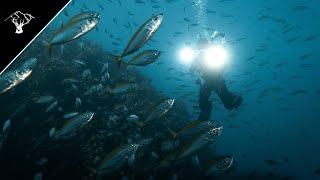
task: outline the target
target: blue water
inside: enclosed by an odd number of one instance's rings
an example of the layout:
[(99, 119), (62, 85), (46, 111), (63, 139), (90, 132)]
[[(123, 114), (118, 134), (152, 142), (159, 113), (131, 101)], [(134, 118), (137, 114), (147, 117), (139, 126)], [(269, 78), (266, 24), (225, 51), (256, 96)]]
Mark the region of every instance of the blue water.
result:
[[(186, 121), (197, 118), (198, 110), (192, 107), (197, 104), (199, 86), (195, 82), (197, 75), (180, 75), (189, 72), (189, 66), (181, 62), (178, 55), (180, 49), (187, 43), (196, 44), (199, 37), (213, 34), (214, 30), (225, 33), (226, 37), (229, 63), (225, 70), (225, 77), (230, 90), (239, 94), (244, 98), (244, 102), (239, 109), (231, 111), (225, 109), (217, 97), (213, 92), (214, 104), (211, 118), (224, 126), (224, 130), (216, 145), (211, 147), (213, 151), (219, 154), (231, 154), (237, 162), (235, 171), (232, 175), (245, 175), (254, 171), (258, 174), (266, 174), (271, 173), (281, 176), (292, 176), (297, 179), (316, 179), (320, 177), (313, 172), (320, 167), (319, 118), (320, 107), (319, 103), (320, 95), (319, 63), (320, 51), (317, 51), (320, 41), (320, 13), (318, 0), (292, 0), (288, 1), (266, 0), (258, 0), (254, 1), (244, 0), (176, 0), (172, 1), (164, 0), (143, 0), (144, 4), (132, 0), (79, 0), (68, 5), (64, 11), (68, 12), (69, 18), (62, 12), (49, 27), (58, 27), (82, 9), (86, 10), (84, 4), (90, 10), (99, 12), (101, 17), (98, 27), (98, 31), (94, 30), (85, 35), (82, 39), (88, 39), (101, 45), (104, 50), (119, 55), (125, 47), (131, 37), (138, 27), (132, 23), (139, 25), (155, 14), (164, 13), (164, 20), (161, 26), (152, 39), (143, 49), (157, 49), (163, 52), (158, 62), (152, 65), (136, 69), (151, 79), (151, 83), (166, 96), (182, 100), (187, 104), (188, 110), (191, 115)], [(269, 165), (264, 160), (272, 160), (277, 161), (278, 165)], [(118, 46), (112, 45), (116, 38), (122, 38)], [(113, 40), (106, 34), (105, 30), (114, 36)], [(175, 38), (175, 32), (183, 32)], [(305, 90), (301, 93), (296, 94), (296, 90)], [(182, 81), (177, 81), (168, 77), (178, 78)], [(187, 86), (183, 88), (177, 88), (182, 84)], [(130, 22), (131, 28), (124, 27)], [(197, 22), (198, 26), (189, 26)], [(187, 92), (193, 94), (184, 97)], [(160, 8), (152, 8), (156, 4)], [(207, 13), (210, 9), (215, 13)], [(102, 4), (103, 10), (97, 3)], [(188, 23), (184, 18), (190, 19)], [(310, 36), (316, 36), (313, 40)], [(133, 14), (129, 16), (128, 11)], [(307, 58), (302, 57), (307, 54)]]
[[(318, 140), (320, 136), (319, 125), (319, 97), (320, 81), (318, 77), (320, 64), (318, 61), (320, 53), (316, 50), (319, 46), (319, 38), (309, 41), (305, 39), (312, 35), (319, 35), (320, 22), (318, 20), (320, 13), (317, 0), (291, 1), (261, 0), (257, 1), (235, 0), (226, 1), (208, 0), (177, 0), (169, 3), (165, 1), (157, 1), (158, 9), (152, 8), (152, 3), (146, 0), (144, 4), (139, 4), (132, 0), (128, 0), (119, 5), (117, 1), (111, 3), (107, 1), (98, 1), (106, 10), (100, 10), (95, 1), (77, 1), (74, 6), (66, 7), (70, 14), (77, 13), (84, 3), (88, 8), (98, 10), (101, 14), (101, 22), (99, 26), (99, 32), (91, 32), (86, 38), (99, 42), (107, 51), (122, 50), (137, 27), (128, 30), (123, 25), (134, 22), (140, 24), (153, 15), (161, 12), (165, 13), (165, 20), (153, 39), (158, 42), (150, 42), (144, 49), (151, 48), (160, 50), (164, 52), (159, 61), (164, 62), (162, 66), (155, 65), (139, 69), (151, 79), (152, 83), (166, 94), (177, 98), (186, 92), (193, 92), (197, 94), (198, 88), (194, 81), (196, 77), (188, 76), (183, 76), (183, 82), (177, 82), (173, 80), (166, 80), (165, 77), (180, 77), (179, 72), (188, 72), (188, 67), (181, 63), (177, 55), (181, 47), (187, 42), (196, 43), (199, 35), (211, 32), (199, 27), (187, 27), (193, 23), (200, 23), (205, 22), (204, 26), (226, 33), (226, 38), (230, 61), (225, 77), (229, 81), (236, 81), (229, 85), (230, 89), (242, 95), (244, 99), (243, 107), (235, 111), (227, 111), (219, 101), (214, 101), (215, 107), (211, 118), (223, 123), (226, 127), (216, 146), (218, 152), (232, 154), (238, 162), (237, 171), (245, 173), (255, 170), (262, 172), (273, 172), (281, 174), (294, 176), (300, 179), (312, 179), (317, 177), (312, 172), (320, 166), (320, 158), (318, 154), (320, 147)], [(118, 48), (111, 45), (112, 40), (105, 35), (104, 29), (123, 40)], [(212, 14), (206, 12), (204, 17), (198, 17), (201, 12), (201, 8), (193, 6), (193, 2), (202, 3), (205, 8), (216, 12)], [(268, 166), (263, 160), (272, 159), (282, 162), (284, 158), (288, 158), (288, 163), (282, 163), (273, 167)], [(279, 90), (270, 91), (265, 97), (259, 98), (260, 92), (269, 88), (278, 88)], [(185, 84), (189, 86), (178, 93), (173, 93), (179, 84)], [(293, 95), (292, 92), (301, 89), (305, 90), (306, 94)], [(266, 46), (265, 50), (261, 52), (255, 52), (260, 45)], [(301, 55), (311, 53), (310, 58), (300, 59)], [(284, 34), (286, 24), (293, 30)], [(301, 68), (300, 64), (310, 64), (311, 68)], [(260, 82), (248, 87), (246, 86), (257, 79)], [(177, 37), (172, 37), (178, 31), (184, 33)], [(297, 10), (298, 6), (306, 6), (305, 10)], [(193, 104), (187, 101), (192, 114)], [(175, 71), (167, 72), (169, 67), (175, 67)], [(297, 37), (295, 41), (288, 43), (288, 39)], [(265, 19), (257, 20), (263, 15), (269, 16)], [(284, 63), (283, 67), (275, 67), (278, 63)], [(117, 19), (118, 25), (112, 22), (113, 18)], [(128, 16), (128, 11), (132, 12), (135, 16)], [(298, 76), (298, 79), (289, 79), (294, 75)], [(188, 98), (197, 100), (197, 95)], [(249, 57), (255, 57), (250, 61), (245, 61)], [(283, 98), (283, 102), (279, 102), (276, 98)], [(238, 128), (227, 128), (230, 124)], [(167, 45), (168, 41), (173, 43), (173, 46)], [(228, 117), (235, 112), (236, 117)], [(183, 18), (188, 18), (190, 23), (186, 22)], [(56, 21), (65, 18), (59, 16)], [(246, 38), (237, 42), (238, 38)], [(227, 13), (230, 17), (224, 17)], [(280, 18), (280, 22), (275, 21)]]

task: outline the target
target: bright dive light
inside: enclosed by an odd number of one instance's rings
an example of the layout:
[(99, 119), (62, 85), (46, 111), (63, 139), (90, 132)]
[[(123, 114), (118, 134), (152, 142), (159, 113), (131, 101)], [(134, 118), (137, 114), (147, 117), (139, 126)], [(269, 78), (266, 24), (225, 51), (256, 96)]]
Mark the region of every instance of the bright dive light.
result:
[(223, 47), (219, 46), (212, 46), (205, 50), (204, 55), (204, 60), (206, 64), (209, 68), (218, 69), (223, 68), (226, 63), (227, 59), (227, 53), (225, 49)]
[(192, 48), (188, 47), (184, 47), (184, 48), (180, 50), (179, 55), (182, 62), (186, 64), (190, 64), (194, 57), (194, 50)]

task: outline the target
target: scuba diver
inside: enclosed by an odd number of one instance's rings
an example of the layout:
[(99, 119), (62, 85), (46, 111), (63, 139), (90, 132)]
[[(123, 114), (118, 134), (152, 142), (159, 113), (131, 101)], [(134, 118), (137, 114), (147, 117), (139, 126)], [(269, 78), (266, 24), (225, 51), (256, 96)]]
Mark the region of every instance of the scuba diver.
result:
[[(199, 52), (199, 54), (196, 59), (192, 62), (191, 66), (190, 71), (194, 73), (195, 72), (199, 74), (199, 78), (197, 81), (198, 84), (200, 84), (199, 97), (199, 103), (200, 113), (198, 119), (203, 121), (210, 120), (211, 114), (211, 110), (213, 106), (211, 100), (209, 99), (212, 91), (215, 91), (221, 100), (225, 107), (230, 110), (235, 109), (239, 107), (243, 101), (242, 97), (229, 91), (229, 90), (223, 77), (223, 73), (221, 69), (213, 69), (208, 66), (204, 61), (204, 50), (207, 50), (210, 45), (212, 44), (214, 39), (218, 37), (222, 37), (222, 43), (224, 43), (224, 34), (220, 33), (216, 31), (213, 36), (211, 41), (205, 38), (200, 38), (197, 44), (197, 48)], [(210, 61), (216, 60), (211, 58), (213, 57), (208, 57)]]

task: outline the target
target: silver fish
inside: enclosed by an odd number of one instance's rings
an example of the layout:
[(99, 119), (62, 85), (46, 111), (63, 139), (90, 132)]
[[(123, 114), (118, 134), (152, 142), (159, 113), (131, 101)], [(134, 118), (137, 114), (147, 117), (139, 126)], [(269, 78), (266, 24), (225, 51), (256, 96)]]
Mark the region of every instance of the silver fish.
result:
[(51, 54), (51, 52), (52, 46), (61, 44), (69, 42), (78, 38), (82, 36), (90, 31), (97, 26), (97, 25), (99, 21), (99, 13), (95, 12), (84, 12), (77, 15), (72, 18), (63, 26), (57, 31), (54, 34), (49, 44), (49, 54)]
[(107, 70), (108, 71), (109, 66), (108, 62), (104, 64), (103, 64), (102, 68), (100, 72), (102, 74)]
[[(18, 71), (9, 71), (4, 73), (2, 73), (0, 79), (0, 94), (5, 92), (14, 87), (24, 80), (26, 78), (22, 78), (25, 76), (21, 76), (16, 72)], [(29, 74), (25, 75), (27, 76), (31, 75)]]
[(30, 76), (33, 70), (33, 69), (37, 62), (37, 59), (35, 58), (31, 58), (27, 60), (19, 69), (7, 72), (0, 75), (0, 94), (5, 92), (21, 83), (23, 81)]
[(138, 54), (134, 57), (127, 63), (124, 64), (126, 65), (143, 66), (149, 65), (150, 64), (156, 61), (160, 56), (160, 51), (156, 50), (145, 50)]
[(92, 74), (90, 69), (87, 69), (83, 71), (81, 75), (83, 77), (81, 78), (85, 78), (91, 75)]
[(64, 54), (65, 48), (64, 44), (63, 46), (62, 44), (60, 48), (60, 53), (63, 54)]
[(7, 132), (11, 125), (11, 120), (10, 119), (6, 121), (5, 121), (2, 128), (2, 132), (5, 134)]
[(176, 132), (169, 128), (168, 128), (173, 137), (173, 138), (177, 138), (178, 136), (182, 136), (186, 135), (187, 136), (191, 136), (195, 134), (199, 133), (207, 129), (208, 129), (219, 126), (213, 121), (211, 120), (207, 121), (195, 120), (188, 123), (188, 124), (178, 131)]
[(55, 98), (54, 97), (49, 95), (44, 95), (46, 96), (40, 96), (35, 102), (35, 103), (40, 104), (52, 102)]
[(78, 96), (75, 101), (75, 107), (78, 108), (81, 106), (81, 100)]
[(79, 83), (81, 81), (74, 79), (65, 79), (60, 83), (63, 84), (75, 83)]
[(151, 109), (149, 112), (150, 112), (146, 118), (145, 121), (141, 122), (140, 123), (141, 126), (145, 125), (145, 124), (150, 122), (151, 121), (155, 119), (159, 119), (160, 118), (169, 111), (172, 107), (175, 101), (175, 99), (168, 99), (164, 101), (152, 108)]
[(133, 114), (127, 117), (127, 121), (131, 122), (135, 122), (136, 123), (139, 119), (140, 118), (136, 115)]
[(106, 90), (108, 93), (117, 94), (121, 94), (129, 92), (131, 90), (136, 88), (137, 86), (137, 84), (135, 83), (130, 83), (122, 82), (124, 83), (119, 83), (115, 85), (115, 86), (111, 88), (107, 87)]
[(203, 167), (203, 170), (207, 176), (211, 175), (215, 175), (223, 173), (227, 171), (232, 167), (234, 163), (234, 159), (231, 157), (227, 157), (227, 156), (225, 157), (220, 157), (213, 160), (211, 160), (207, 161)]
[(49, 131), (49, 137), (54, 139), (56, 134), (56, 129), (55, 128), (51, 128)]
[(78, 91), (78, 87), (74, 84), (71, 85), (72, 89), (72, 90), (77, 91)]
[(168, 165), (170, 162), (174, 162), (182, 159), (188, 156), (194, 155), (197, 152), (203, 148), (215, 142), (219, 135), (221, 134), (222, 130), (222, 126), (218, 127), (216, 127), (209, 130), (206, 130), (198, 134), (193, 136), (189, 141), (185, 143), (176, 151), (169, 155), (161, 161), (159, 167), (163, 167)]
[(114, 150), (102, 161), (97, 170), (97, 174), (100, 175), (106, 174), (114, 171), (117, 170), (122, 167), (127, 163), (129, 159), (134, 159), (135, 153), (139, 147), (140, 145), (134, 143), (132, 144), (126, 145), (117, 149)]
[(176, 157), (176, 160), (181, 159), (196, 152), (201, 149), (207, 146), (216, 141), (217, 137), (221, 134), (222, 130), (222, 126), (218, 127), (216, 127), (194, 136), (191, 140), (182, 146), (178, 153)]
[(57, 139), (60, 138), (67, 137), (71, 137), (75, 135), (77, 131), (83, 127), (89, 122), (90, 122), (94, 115), (94, 113), (92, 112), (85, 112), (87, 113), (83, 113), (76, 116), (71, 119), (66, 121), (62, 128), (58, 131), (57, 131), (55, 135)]
[(102, 90), (102, 84), (97, 84), (99, 85), (94, 85), (89, 88), (84, 94), (85, 96), (95, 93), (103, 91)]
[(101, 78), (101, 81), (104, 82), (105, 82), (110, 79), (110, 75), (107, 71)]
[(195, 167), (199, 168), (197, 167), (200, 167), (199, 159), (197, 155), (193, 155), (195, 156), (192, 156), (192, 163)]
[(36, 165), (41, 166), (42, 166), (48, 163), (48, 159), (46, 158), (42, 158), (36, 162)]
[(150, 144), (153, 140), (152, 136), (151, 138), (149, 138), (143, 139), (138, 141), (137, 144), (141, 146), (146, 146)]
[(81, 41), (79, 45), (81, 50), (84, 51), (84, 43), (82, 42)]
[(152, 157), (156, 158), (154, 159), (159, 159), (159, 156), (156, 152), (152, 151), (151, 153)]
[(37, 62), (37, 58), (32, 58), (28, 59), (28, 60), (24, 62), (19, 71), (20, 71), (21, 74), (24, 74), (30, 71), (32, 71), (32, 70), (36, 64)]
[(82, 66), (87, 64), (83, 61), (79, 59), (74, 59), (73, 62), (77, 65), (81, 65)]
[(180, 145), (180, 142), (177, 140), (167, 140), (161, 143), (161, 151), (166, 152), (171, 151), (176, 148)]
[(138, 50), (148, 42), (148, 41), (154, 34), (160, 26), (163, 20), (164, 16), (162, 13), (157, 15), (156, 15), (147, 20), (135, 33), (131, 38), (129, 42), (124, 50), (120, 56), (115, 59), (119, 62), (120, 65), (121, 61), (121, 57), (122, 58), (131, 54), (137, 51)]
[(58, 101), (54, 101), (51, 105), (49, 105), (45, 111), (46, 113), (51, 111), (57, 107), (58, 103)]
[(68, 113), (67, 113), (64, 115), (63, 116), (64, 119), (68, 119), (73, 117), (79, 114), (79, 112), (70, 112)]
[(11, 120), (8, 120), (3, 124), (2, 129), (2, 133), (0, 133), (0, 149), (1, 151), (2, 147), (8, 136), (11, 124)]

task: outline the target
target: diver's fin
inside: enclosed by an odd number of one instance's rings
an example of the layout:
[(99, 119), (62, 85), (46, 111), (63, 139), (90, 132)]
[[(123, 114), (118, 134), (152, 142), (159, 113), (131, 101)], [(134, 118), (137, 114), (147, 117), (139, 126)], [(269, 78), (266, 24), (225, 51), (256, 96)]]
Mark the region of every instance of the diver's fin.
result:
[(178, 133), (177, 133), (171, 129), (172, 128), (167, 127), (168, 130), (174, 139), (176, 139), (178, 137)]

